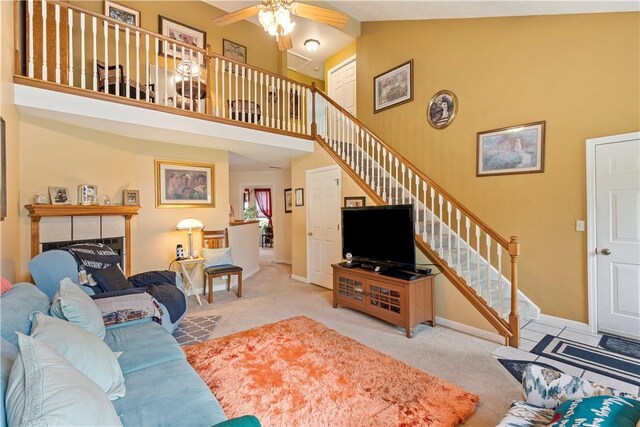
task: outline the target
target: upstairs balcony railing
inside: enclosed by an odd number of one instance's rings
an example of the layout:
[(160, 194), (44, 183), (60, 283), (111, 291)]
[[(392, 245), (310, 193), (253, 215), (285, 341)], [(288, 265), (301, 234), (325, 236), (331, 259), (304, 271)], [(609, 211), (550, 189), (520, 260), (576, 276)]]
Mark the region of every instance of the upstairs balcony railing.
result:
[(26, 0), (22, 19), (18, 18), (20, 8), (16, 7), (16, 23), (23, 21), (24, 35), (24, 52), (20, 52), (17, 63), (16, 81), (27, 84), (37, 84), (58, 90), (120, 102), (162, 109), (177, 113), (250, 127), (311, 138), (311, 119), (309, 110), (311, 87), (268, 71), (229, 59), (212, 52), (209, 45), (204, 49), (118, 21), (82, 8), (55, 0)]

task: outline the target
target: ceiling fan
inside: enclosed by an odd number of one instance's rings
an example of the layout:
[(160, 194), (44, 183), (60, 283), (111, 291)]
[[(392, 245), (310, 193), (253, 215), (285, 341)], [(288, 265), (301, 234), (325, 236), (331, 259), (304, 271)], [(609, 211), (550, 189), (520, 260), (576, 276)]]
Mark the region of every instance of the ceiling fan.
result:
[(344, 28), (349, 18), (344, 13), (306, 4), (295, 0), (262, 0), (262, 3), (232, 12), (213, 19), (212, 22), (221, 26), (227, 25), (258, 15), (261, 26), (271, 35), (275, 36), (280, 50), (287, 50), (293, 47), (290, 34), (295, 24), (291, 19), (292, 14), (339, 28)]

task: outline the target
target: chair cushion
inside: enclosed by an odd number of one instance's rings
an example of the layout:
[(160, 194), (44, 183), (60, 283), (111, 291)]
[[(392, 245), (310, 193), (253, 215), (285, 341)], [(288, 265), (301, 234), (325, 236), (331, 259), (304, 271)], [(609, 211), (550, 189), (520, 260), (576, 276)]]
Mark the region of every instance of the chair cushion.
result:
[[(112, 402), (124, 425), (141, 426), (212, 426), (227, 419), (217, 400), (204, 382), (186, 360), (182, 359), (164, 363), (126, 374), (127, 396)], [(149, 352), (156, 351), (154, 346)]]
[(101, 339), (104, 339), (105, 333), (105, 327), (103, 322), (102, 315), (98, 308), (91, 298), (78, 286), (73, 283), (68, 277), (60, 281), (60, 286), (53, 299), (51, 307), (49, 311), (52, 316), (68, 321), (77, 325), (96, 335)]
[(241, 267), (227, 264), (228, 265), (223, 265), (211, 267), (208, 267), (204, 269), (205, 274), (228, 274), (242, 272), (243, 270)]
[(118, 360), (122, 371), (126, 374), (170, 361), (185, 359), (185, 355), (180, 346), (169, 332), (160, 325), (154, 322), (145, 322), (107, 330), (104, 342), (114, 351), (123, 352)]
[(225, 248), (204, 248), (202, 251), (202, 255), (204, 259), (203, 264), (205, 268), (210, 267), (233, 264), (232, 251), (230, 247)]
[(8, 424), (13, 426), (24, 425), (36, 426), (57, 425), (68, 425), (117, 426), (122, 425), (108, 397), (93, 381), (77, 370), (60, 354), (45, 344), (23, 334), (18, 334), (20, 353), (16, 359), (11, 370), (5, 399)]
[(117, 359), (112, 350), (100, 339), (93, 334), (74, 324), (54, 317), (45, 315), (39, 312), (34, 312), (30, 317), (32, 321), (31, 337), (46, 344), (66, 358), (71, 365), (95, 382), (107, 395), (112, 400), (124, 396), (126, 392), (123, 375)]
[(34, 311), (49, 312), (50, 299), (40, 290), (32, 284), (26, 283), (18, 283), (13, 286), (12, 290), (5, 293), (0, 297), (0, 336), (14, 346), (18, 346), (18, 339), (15, 332), (20, 332), (25, 334), (29, 334), (31, 330), (31, 322), (28, 317)]

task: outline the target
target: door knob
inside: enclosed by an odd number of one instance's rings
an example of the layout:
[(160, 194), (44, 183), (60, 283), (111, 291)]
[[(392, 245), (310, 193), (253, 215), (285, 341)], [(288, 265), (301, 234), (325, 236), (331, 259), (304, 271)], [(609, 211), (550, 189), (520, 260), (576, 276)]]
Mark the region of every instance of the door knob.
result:
[(308, 232), (308, 236), (313, 236), (313, 233), (312, 232)]
[(601, 252), (603, 255), (607, 255), (607, 256), (611, 254), (611, 250), (607, 248), (605, 248), (601, 250)]

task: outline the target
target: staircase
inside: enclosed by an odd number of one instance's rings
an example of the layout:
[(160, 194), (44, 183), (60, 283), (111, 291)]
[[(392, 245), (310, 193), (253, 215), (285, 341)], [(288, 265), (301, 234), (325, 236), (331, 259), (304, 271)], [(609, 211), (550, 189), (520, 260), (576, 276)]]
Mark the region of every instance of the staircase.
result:
[(311, 130), (317, 141), (332, 157), (377, 204), (413, 204), (414, 210), (416, 245), (442, 272), (505, 339), (506, 344), (517, 347), (519, 340), (519, 317), (538, 319), (540, 309), (517, 288), (517, 258), (519, 254), (518, 238), (514, 236), (507, 240), (499, 235), (408, 161), (396, 152), (350, 114), (322, 92), (312, 86), (312, 118)]

